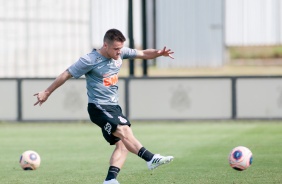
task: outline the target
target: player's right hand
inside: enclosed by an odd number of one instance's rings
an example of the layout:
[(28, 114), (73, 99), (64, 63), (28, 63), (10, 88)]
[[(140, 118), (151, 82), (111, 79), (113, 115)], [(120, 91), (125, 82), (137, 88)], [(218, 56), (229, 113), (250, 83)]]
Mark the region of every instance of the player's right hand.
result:
[(50, 94), (49, 92), (43, 91), (41, 92), (37, 92), (39, 93), (34, 94), (34, 96), (37, 96), (37, 102), (33, 105), (36, 106), (38, 104), (41, 106), (48, 98)]

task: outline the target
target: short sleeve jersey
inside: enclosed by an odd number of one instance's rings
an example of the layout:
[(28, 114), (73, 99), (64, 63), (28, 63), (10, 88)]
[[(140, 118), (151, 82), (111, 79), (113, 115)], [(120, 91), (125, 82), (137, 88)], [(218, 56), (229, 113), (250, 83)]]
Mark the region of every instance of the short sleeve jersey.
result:
[(118, 84), (117, 86), (118, 78), (118, 73), (122, 65), (122, 59), (135, 58), (137, 54), (137, 50), (124, 47), (121, 50), (120, 58), (116, 60), (111, 58), (107, 58), (99, 54), (95, 49), (91, 52), (83, 56), (76, 62), (67, 69), (74, 78), (78, 78), (85, 74), (87, 88), (88, 102), (91, 103), (103, 105), (118, 105)]

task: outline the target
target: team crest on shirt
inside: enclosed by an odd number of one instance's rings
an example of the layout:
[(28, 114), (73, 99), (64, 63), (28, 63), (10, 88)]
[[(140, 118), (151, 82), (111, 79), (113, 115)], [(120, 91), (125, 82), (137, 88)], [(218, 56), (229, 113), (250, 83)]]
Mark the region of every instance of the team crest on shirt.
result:
[(122, 60), (120, 58), (117, 60), (115, 60), (115, 66), (118, 68), (120, 68), (122, 64)]
[(119, 119), (121, 123), (127, 123), (127, 120), (124, 118), (120, 116), (118, 116)]
[(102, 58), (101, 57), (97, 57), (95, 62), (98, 63), (102, 61)]

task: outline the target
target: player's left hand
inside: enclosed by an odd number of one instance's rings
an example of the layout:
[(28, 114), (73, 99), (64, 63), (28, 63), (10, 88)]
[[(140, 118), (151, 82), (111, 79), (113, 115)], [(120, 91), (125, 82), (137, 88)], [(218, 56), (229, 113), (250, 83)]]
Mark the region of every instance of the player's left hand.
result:
[(159, 54), (163, 56), (170, 57), (172, 59), (173, 59), (175, 58), (171, 55), (175, 52), (171, 51), (171, 49), (166, 49), (166, 45), (163, 49), (158, 51)]

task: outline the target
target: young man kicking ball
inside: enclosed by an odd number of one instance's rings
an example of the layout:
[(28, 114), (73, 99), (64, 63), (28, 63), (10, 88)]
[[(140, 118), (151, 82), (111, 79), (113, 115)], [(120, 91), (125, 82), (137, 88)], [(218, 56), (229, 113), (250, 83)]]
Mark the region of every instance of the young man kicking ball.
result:
[(123, 115), (122, 110), (118, 104), (118, 88), (117, 84), (118, 80), (118, 73), (122, 64), (122, 59), (134, 58), (145, 59), (153, 59), (160, 56), (166, 56), (172, 58), (173, 52), (165, 47), (161, 50), (152, 49), (140, 50), (132, 49), (124, 47), (125, 37), (118, 29), (110, 29), (105, 33), (103, 46), (97, 50), (96, 49), (82, 57), (65, 71), (58, 76), (54, 81), (46, 90), (37, 93), (33, 96), (37, 96), (37, 101), (34, 105), (42, 105), (54, 91), (72, 77), (77, 78), (85, 75), (87, 85), (88, 105), (88, 111), (91, 121), (100, 127), (104, 137), (111, 145), (115, 145), (115, 148), (110, 159), (110, 164), (104, 184), (119, 184), (116, 178), (126, 159), (128, 152), (134, 153), (147, 162), (148, 169), (152, 170), (161, 165), (171, 162), (174, 157), (172, 156), (162, 156), (158, 154), (153, 154), (142, 145), (135, 137), (130, 127), (131, 125), (128, 119)]

